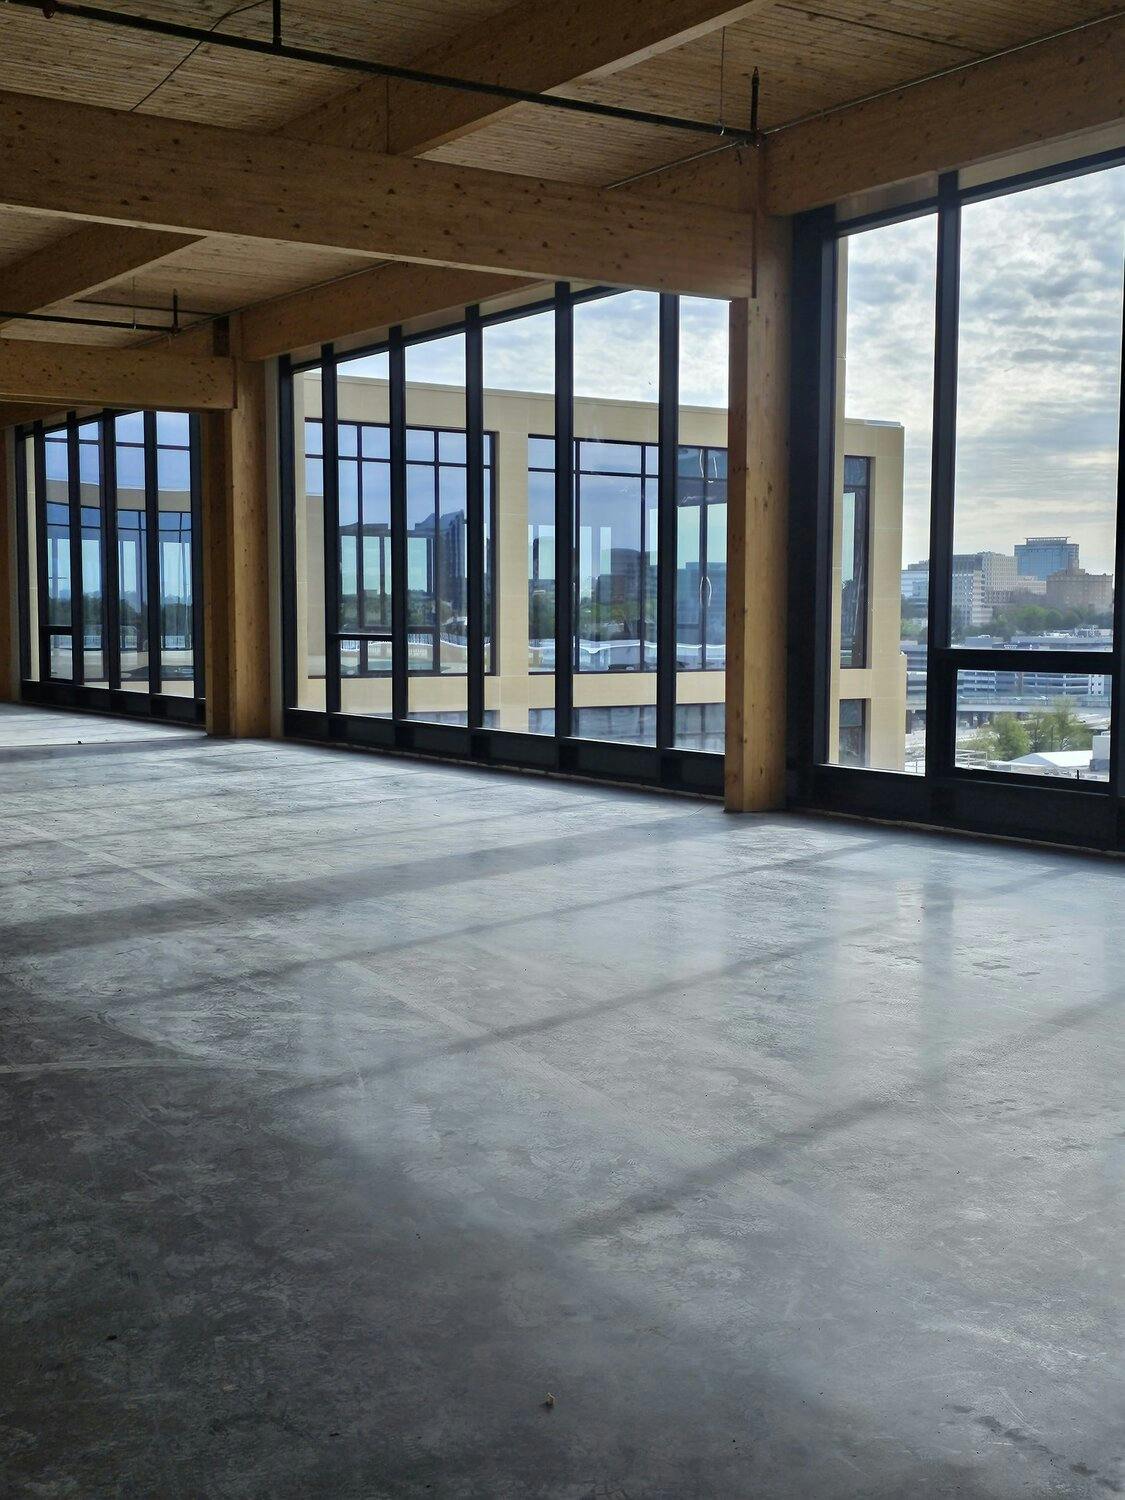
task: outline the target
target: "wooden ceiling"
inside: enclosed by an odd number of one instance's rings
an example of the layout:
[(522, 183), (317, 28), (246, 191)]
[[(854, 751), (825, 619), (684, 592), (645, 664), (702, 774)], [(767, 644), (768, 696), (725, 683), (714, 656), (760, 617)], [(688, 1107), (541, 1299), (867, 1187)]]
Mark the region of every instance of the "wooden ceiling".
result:
[[(573, 96), (745, 127), (749, 122), (750, 77), (756, 66), (761, 71), (761, 125), (772, 128), (1115, 12), (1101, 0), (884, 0), (825, 0), (822, 6), (775, 3), (752, 18), (611, 75), (568, 87)], [(356, 84), (357, 76), (65, 18), (3, 5), (0, 9), (0, 88), (268, 133)], [(518, 106), (500, 120), (429, 153), (436, 160), (590, 184), (613, 184), (713, 145), (704, 135)], [(152, 320), (151, 307), (169, 307), (175, 291), (185, 312), (227, 311), (346, 274), (370, 262), (345, 254), (286, 245), (261, 246), (215, 239), (187, 247), (80, 302), (57, 303), (47, 311), (109, 317), (135, 306), (142, 321)], [(466, 27), (497, 18), (511, 0), (284, 0), (285, 39), (289, 43), (407, 65)], [(137, 0), (113, 9), (267, 38), (270, 24), (270, 0), (233, 6), (230, 0)], [(0, 209), (0, 268), (48, 245), (76, 226)], [(136, 335), (16, 321), (3, 325), (5, 336), (127, 343)]]

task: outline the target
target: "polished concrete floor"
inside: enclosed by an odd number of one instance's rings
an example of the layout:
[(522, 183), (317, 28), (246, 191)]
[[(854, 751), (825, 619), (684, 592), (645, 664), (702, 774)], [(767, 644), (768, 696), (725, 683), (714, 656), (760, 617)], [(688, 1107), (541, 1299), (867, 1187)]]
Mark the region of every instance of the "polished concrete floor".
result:
[(1107, 860), (793, 817), (731, 818), (710, 804), (291, 745), (208, 742), (186, 731), (12, 709), (0, 713), (0, 962), (3, 975), (0, 1494), (33, 1497), (577, 1500), (1099, 1496), (1125, 1493), (1123, 1342), (1123, 867)]

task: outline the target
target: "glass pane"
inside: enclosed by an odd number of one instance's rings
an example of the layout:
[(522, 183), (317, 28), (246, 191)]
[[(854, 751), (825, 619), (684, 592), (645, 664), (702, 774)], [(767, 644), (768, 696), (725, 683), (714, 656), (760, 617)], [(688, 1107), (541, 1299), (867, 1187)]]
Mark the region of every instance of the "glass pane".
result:
[(115, 420), (115, 435), (118, 443), (144, 444), (144, 419), (142, 411), (119, 414)]
[(324, 520), (323, 493), (321, 398), (321, 369), (317, 367), (294, 373), (292, 380), (294, 464), (293, 561), (295, 596), (293, 609), (295, 700), (291, 706), (311, 710), (325, 710)]
[(53, 679), (68, 681), (72, 679), (72, 649), (70, 636), (52, 635), (49, 639), (49, 676)]
[[(160, 494), (159, 541), (161, 631), (161, 692), (190, 696), (194, 693), (193, 621), (193, 583), (191, 549), (192, 523), (189, 494), (170, 495), (162, 490)], [(170, 508), (172, 500), (183, 504), (183, 509)]]
[(90, 685), (107, 682), (103, 632), (104, 626), (103, 592), (104, 588), (100, 482), (100, 451), (95, 423), (79, 427), (79, 446), (83, 639), (83, 680)]
[(118, 552), (118, 602), (121, 687), (126, 690), (148, 692), (148, 627), (147, 616), (148, 582), (146, 541), (147, 529), (142, 492), (139, 505), (128, 503), (137, 499), (135, 494), (119, 490), (117, 508)]
[(48, 499), (45, 508), (46, 532), (46, 580), (47, 598), (46, 621), (48, 625), (57, 625), (69, 628), (71, 623), (71, 564), (69, 506), (65, 499), (61, 501), (49, 497), (58, 492), (59, 482), (47, 479)]
[[(186, 447), (157, 446), (157, 468), (159, 531), (158, 544), (161, 651), (161, 693), (183, 696), (194, 695), (192, 534), (190, 454)], [(157, 412), (155, 419), (158, 444), (189, 442), (189, 420), (184, 414)]]
[(655, 745), (656, 655), (656, 564), (655, 445), (658, 435), (659, 353), (659, 297), (648, 292), (626, 292), (578, 305), (574, 311), (575, 552), (574, 733), (586, 737)]
[(996, 669), (957, 672), (956, 739), (956, 765), (965, 768), (1076, 781), (1108, 781), (1111, 699), (1110, 676), (1052, 671), (1018, 672), (1000, 670)]
[(465, 449), (465, 337), (457, 334), (407, 347), (406, 354), (408, 585), (407, 601), (409, 678), (408, 709), (410, 717), (446, 723), (467, 723), (467, 524)]
[(1080, 639), (1088, 649), (1112, 640), (1122, 304), (1122, 254), (1125, 243), (1125, 171), (1125, 166), (964, 207), (962, 221), (952, 643), (1004, 648), (1017, 633), (1054, 645)]
[(158, 411), (156, 415), (156, 434), (158, 444), (179, 446), (185, 449), (190, 445), (190, 420), (187, 414)]
[(924, 770), (926, 649), (936, 253), (936, 218), (932, 216), (858, 233), (839, 242), (838, 381), (839, 402), (836, 415), (830, 661), (830, 762), (920, 773)]
[(554, 312), (548, 311), (484, 328), (485, 427), (496, 434), (496, 572), (500, 589), (496, 615), (500, 627), (495, 675), (486, 682), (486, 709), (495, 710), (497, 727), (523, 732), (553, 732), (555, 628), (554, 366)]
[(681, 748), (720, 753), (724, 752), (726, 636), (726, 541), (727, 507), (726, 466), (729, 303), (712, 299), (680, 298), (679, 377), (679, 450), (677, 461), (676, 693), (675, 744)]
[[(336, 371), (339, 426), (339, 547), (341, 628), (362, 631), (391, 631), (391, 557), (389, 433), (389, 355), (381, 352), (341, 363)], [(346, 713), (386, 718), (392, 712), (391, 683), (392, 647), (390, 641), (371, 641), (359, 636), (340, 644), (341, 708)]]

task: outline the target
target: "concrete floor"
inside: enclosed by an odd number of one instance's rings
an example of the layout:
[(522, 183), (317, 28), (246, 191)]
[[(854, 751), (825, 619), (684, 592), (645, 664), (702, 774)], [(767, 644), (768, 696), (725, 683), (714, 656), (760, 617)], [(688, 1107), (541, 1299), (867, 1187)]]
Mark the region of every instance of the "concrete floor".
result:
[(186, 731), (16, 709), (0, 713), (0, 954), (3, 984), (3, 1323), (0, 1340), (0, 1493), (23, 1497), (431, 1497), (523, 1500), (1098, 1496), (1125, 1493), (1122, 1356), (1122, 866), (1098, 859), (797, 818), (732, 818), (703, 803), (290, 745), (207, 742)]

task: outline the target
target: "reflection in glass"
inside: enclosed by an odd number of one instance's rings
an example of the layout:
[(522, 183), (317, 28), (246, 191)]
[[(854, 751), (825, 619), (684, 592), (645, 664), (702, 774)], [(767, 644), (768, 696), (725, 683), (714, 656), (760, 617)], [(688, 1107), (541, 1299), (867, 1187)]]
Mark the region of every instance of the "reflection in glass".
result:
[(847, 236), (838, 243), (837, 392), (833, 526), (829, 761), (845, 765), (922, 773), (925, 759), (926, 628), (929, 591), (929, 545), (936, 255), (936, 218), (932, 215)]
[(190, 696), (194, 690), (192, 540), (190, 437), (188, 418), (180, 413), (156, 413), (161, 641), (161, 692)]
[(712, 299), (681, 297), (679, 304), (679, 442), (676, 483), (677, 551), (676, 596), (676, 695), (675, 744), (681, 748), (722, 753), (724, 748), (727, 568), (727, 439), (729, 303)]
[(583, 737), (655, 744), (659, 336), (659, 298), (653, 293), (626, 292), (580, 304), (574, 310), (575, 553), (574, 732)]
[(410, 717), (453, 723), (467, 723), (468, 599), (467, 572), (467, 478), (465, 436), (465, 336), (457, 334), (409, 346), (406, 350), (406, 455), (408, 700)]
[(147, 693), (149, 684), (147, 522), (146, 511), (143, 413), (119, 415), (114, 423), (117, 493), (116, 510), (118, 565), (118, 620), (121, 688)]

